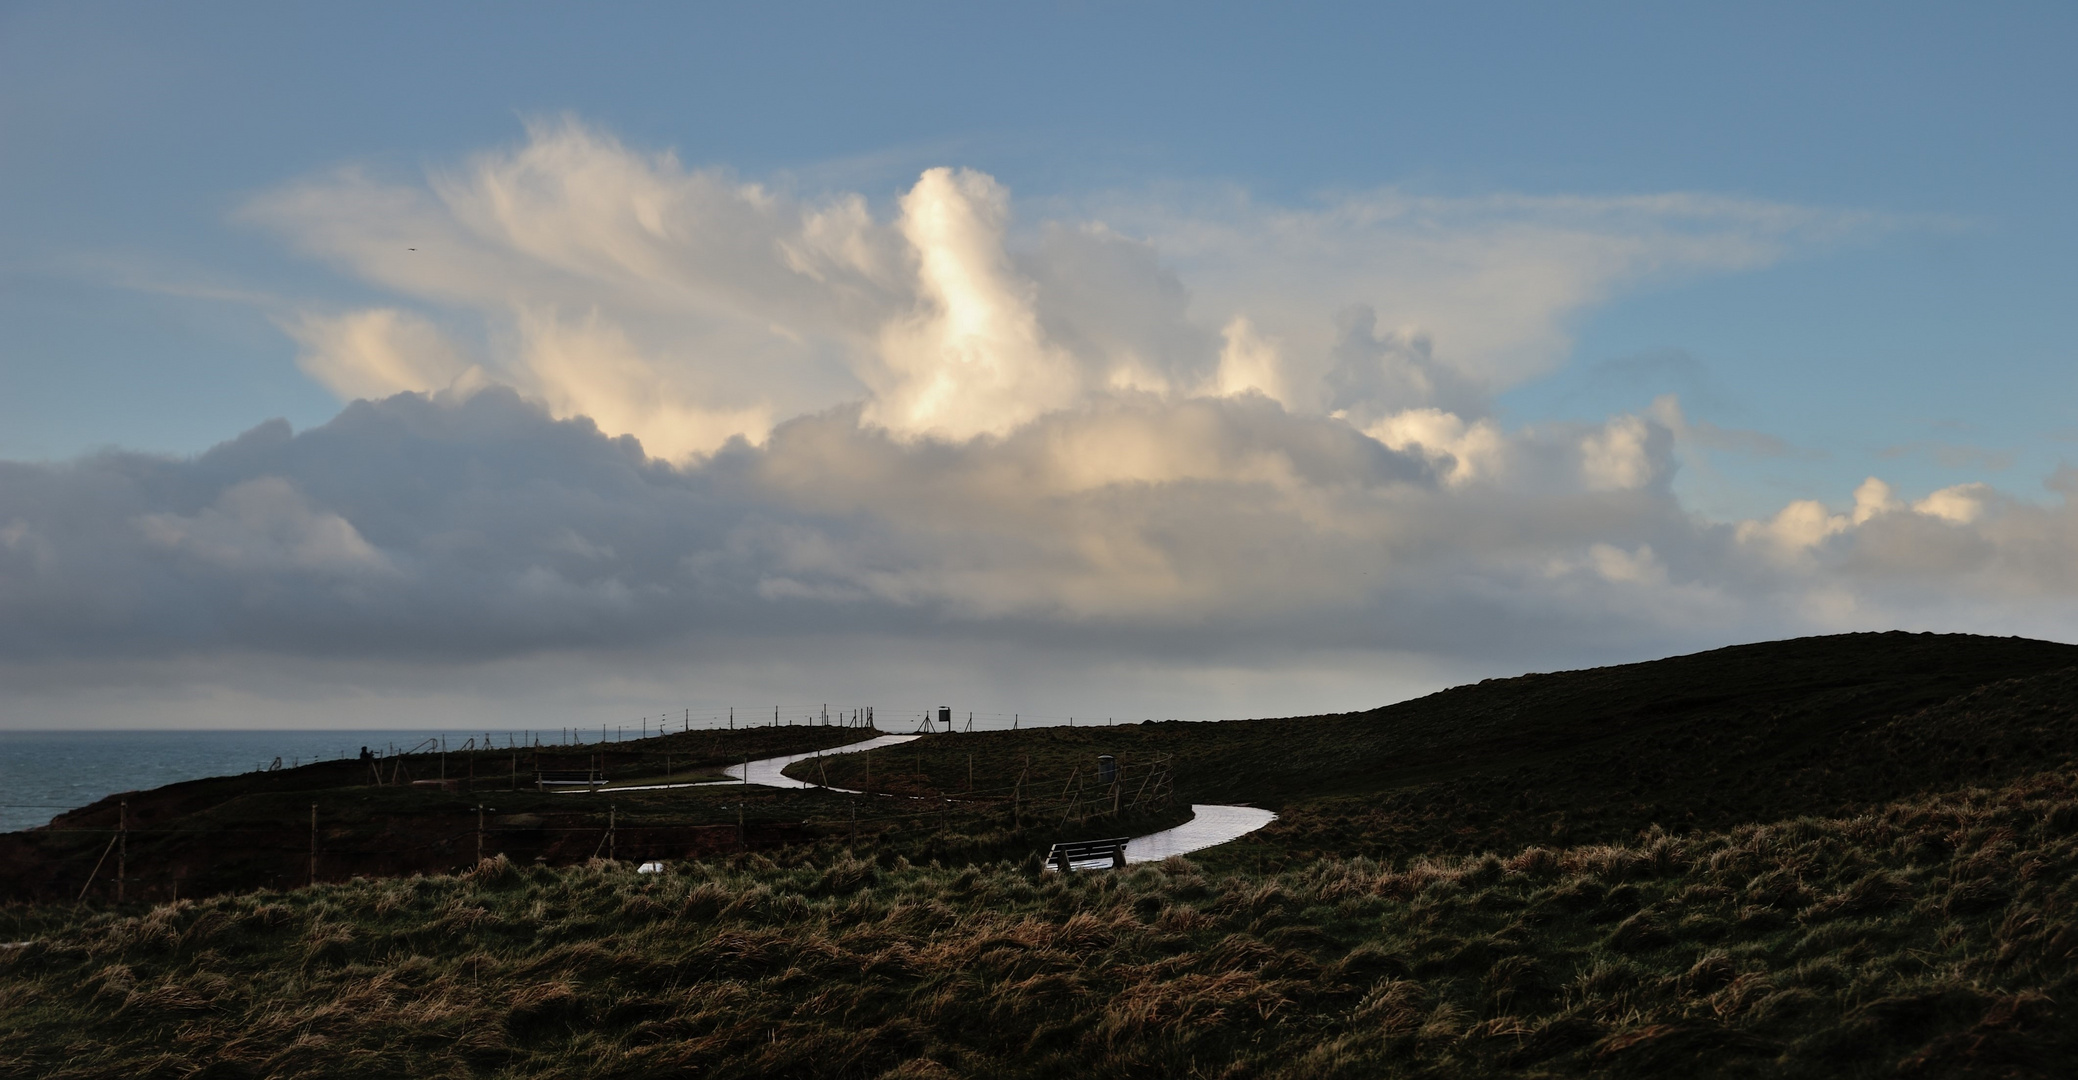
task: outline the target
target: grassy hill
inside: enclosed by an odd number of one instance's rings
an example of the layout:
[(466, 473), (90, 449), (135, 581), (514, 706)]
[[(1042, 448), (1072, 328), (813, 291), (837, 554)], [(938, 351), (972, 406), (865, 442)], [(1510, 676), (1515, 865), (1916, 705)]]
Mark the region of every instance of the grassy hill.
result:
[[(571, 867), (494, 857), (465, 871), (139, 904), (9, 905), (21, 943), (0, 947), (0, 1075), (336, 1076), (1388, 1076), (2063, 1077), (2078, 1069), (2078, 647), (1965, 636), (1864, 634), (1758, 644), (1642, 664), (1490, 681), (1375, 710), (1327, 717), (938, 735), (870, 754), (834, 752), (794, 771), (891, 795), (862, 797), (820, 791), (616, 797), (634, 845), (644, 816), (762, 814), (768, 842), (725, 844), (656, 876), (564, 846)], [(1029, 850), (1062, 828), (1151, 827), (1154, 817), (1075, 820), (1163, 783), (1182, 800), (1251, 802), (1279, 810), (1273, 826), (1187, 861), (1066, 877), (1038, 870)], [(310, 787), (289, 787), (179, 804), (183, 820), (309, 802)], [(458, 794), (333, 787), (338, 800), (421, 798), (427, 815), (456, 811)], [(1128, 780), (1115, 795), (1089, 781), (1098, 754), (1114, 755)], [(570, 826), (576, 845), (598, 844), (597, 822)]]
[(1912, 799), (1848, 818), (1798, 820), (1677, 836), (1653, 831), (1628, 843), (1416, 860), (1403, 867), (1332, 858), (1273, 873), (1210, 873), (1182, 858), (1117, 874), (1042, 875), (1011, 866), (921, 867), (844, 858), (788, 868), (753, 854), (646, 876), (616, 865), (528, 871), (494, 860), (465, 875), (342, 884), (166, 904), (132, 913), (41, 908), (24, 916), (29, 944), (0, 949), (0, 1076), (991, 1077), (1376, 1077), (1381, 1076), (2062, 1077), (2077, 1063), (2078, 774), (2054, 772), (2006, 786)]
[(2072, 691), (2078, 646), (2020, 639), (1890, 633), (1842, 635), (1740, 646), (1647, 663), (1486, 681), (1359, 714), (1203, 724), (1170, 723), (931, 736), (897, 748), (827, 759), (818, 766), (834, 783), (882, 789), (960, 791), (971, 773), (999, 789), (1025, 771), (1057, 780), (1109, 753), (1127, 763), (1173, 760), (1179, 798), (1200, 802), (1242, 802), (1279, 810), (1281, 820), (1260, 834), (1205, 856), (1214, 865), (1268, 869), (1327, 855), (1394, 860), (1550, 843), (1623, 842), (1652, 825), (1674, 830), (1721, 828), (1812, 814), (1839, 814), (1924, 792), (2009, 780), (2078, 757)]

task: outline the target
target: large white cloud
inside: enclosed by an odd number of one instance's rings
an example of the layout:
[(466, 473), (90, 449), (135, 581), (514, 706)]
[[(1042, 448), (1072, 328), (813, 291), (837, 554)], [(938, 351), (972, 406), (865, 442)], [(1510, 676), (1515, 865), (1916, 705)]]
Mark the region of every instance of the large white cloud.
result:
[(237, 657), (380, 672), (479, 670), (529, 657), (583, 656), (740, 681), (752, 639), (826, 670), (945, 673), (987, 648), (1012, 649), (1016, 670), (1190, 669), (1237, 707), (1262, 711), (1234, 671), (1282, 665), (1344, 689), (1393, 656), (1457, 673), (1626, 657), (1783, 633), (1897, 625), (2066, 633), (2078, 513), (1969, 485), (1905, 497), (1874, 478), (1840, 505), (1800, 499), (1764, 521), (1710, 522), (1682, 506), (1670, 483), (1683, 455), (1726, 442), (1725, 432), (1686, 421), (1676, 400), (1593, 424), (1507, 429), (1486, 411), (1488, 396), (1559, 361), (1575, 314), (1638, 280), (1755, 266), (1859, 224), (1850, 216), (1704, 197), (1416, 199), (1385, 191), (1289, 211), (1234, 197), (1090, 203), (1082, 214), (1022, 223), (1003, 184), (972, 170), (932, 169), (880, 211), (854, 193), (807, 197), (631, 149), (579, 123), (534, 124), (523, 144), (404, 185), (342, 171), (266, 195), (245, 213), (393, 297), (380, 307), (283, 315), (307, 372), (352, 403), (333, 422), (299, 434), (272, 422), (189, 461), (111, 453), (59, 465), (0, 464), (0, 646), (42, 684), (89, 664), (222, 670)]
[(293, 324), (308, 371), (346, 398), (433, 389), (475, 356), (490, 375), (550, 404), (559, 416), (585, 415), (675, 461), (714, 451), (734, 434), (761, 443), (775, 421), (857, 401), (864, 421), (904, 438), (1002, 436), (1044, 414), (1127, 390), (1178, 398), (1256, 391), (1300, 413), (1342, 413), (1362, 427), (1409, 408), (1431, 407), (1472, 418), (1490, 392), (1545, 371), (1566, 352), (1568, 320), (1626, 285), (1649, 278), (1756, 266), (1860, 224), (1853, 216), (1702, 196), (1435, 199), (1379, 191), (1339, 197), (1307, 211), (1260, 206), (1240, 197), (1094, 202), (1079, 215), (1020, 224), (1006, 188), (969, 170), (929, 169), (881, 215), (858, 193), (803, 196), (631, 149), (572, 119), (533, 123), (524, 142), (413, 184), (379, 183), (353, 170), (313, 179), (256, 199), (245, 215), (472, 337), (452, 342), (427, 318), (393, 310), (301, 313)]

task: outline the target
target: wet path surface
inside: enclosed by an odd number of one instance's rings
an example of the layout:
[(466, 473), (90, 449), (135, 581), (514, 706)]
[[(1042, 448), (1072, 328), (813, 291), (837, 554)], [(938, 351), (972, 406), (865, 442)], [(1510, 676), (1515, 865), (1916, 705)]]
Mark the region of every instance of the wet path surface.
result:
[(1127, 863), (1157, 862), (1173, 855), (1183, 855), (1231, 841), (1265, 826), (1277, 817), (1272, 811), (1237, 805), (1192, 804), (1193, 819), (1181, 825), (1131, 840), (1127, 846)]
[[(1277, 816), (1271, 811), (1245, 806), (1192, 803), (1193, 819), (1179, 826), (1129, 840), (1127, 847), (1127, 863), (1157, 862), (1174, 855), (1184, 855), (1231, 841), (1265, 826)], [(826, 750), (751, 761), (747, 765), (733, 766), (726, 771), (740, 782), (748, 771), (748, 783), (785, 788), (806, 788), (823, 786), (785, 776), (782, 771), (791, 764), (824, 755), (859, 752), (910, 742), (918, 735), (890, 735)], [(830, 790), (853, 791), (832, 786)]]
[[(1271, 811), (1239, 805), (1192, 804), (1193, 819), (1179, 826), (1131, 839), (1126, 847), (1128, 864), (1156, 862), (1174, 855), (1184, 855), (1222, 844), (1264, 827), (1277, 816)], [(726, 771), (735, 783), (747, 782), (770, 787), (803, 789), (824, 786), (783, 775), (783, 770), (795, 763), (823, 756), (859, 752), (897, 745), (914, 740), (918, 735), (889, 735), (825, 750), (749, 761), (746, 765), (730, 766)], [(731, 781), (710, 781), (688, 784), (665, 784), (634, 787), (589, 789), (594, 792), (655, 790), (706, 785)], [(854, 790), (831, 786), (829, 790), (861, 793)], [(1077, 866), (1097, 866), (1096, 861)]]
[[(794, 763), (819, 757), (867, 751), (909, 742), (920, 736), (914, 735), (885, 735), (870, 740), (834, 747), (824, 750), (750, 761), (745, 765), (730, 766), (725, 772), (739, 781), (745, 780), (749, 783), (781, 788), (810, 788), (824, 785), (799, 780), (783, 775), (783, 769)], [(830, 790), (860, 793), (852, 790), (831, 786)]]

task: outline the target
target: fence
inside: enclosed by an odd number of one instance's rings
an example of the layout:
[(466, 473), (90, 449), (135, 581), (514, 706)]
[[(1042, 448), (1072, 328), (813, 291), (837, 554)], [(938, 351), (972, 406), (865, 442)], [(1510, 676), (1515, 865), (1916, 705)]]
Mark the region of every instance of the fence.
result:
[[(18, 877), (19, 898), (165, 901), (179, 895), (296, 887), (321, 881), (451, 872), (501, 853), (522, 864), (570, 865), (594, 858), (683, 860), (832, 840), (872, 839), (892, 834), (1017, 836), (1025, 832), (1054, 833), (1090, 820), (1170, 806), (1174, 798), (1174, 768), (1170, 755), (1120, 761), (1108, 782), (1091, 767), (1074, 767), (1065, 775), (1038, 775), (1028, 762), (1007, 784), (975, 786), (969, 761), (968, 786), (958, 791), (930, 790), (913, 774), (884, 775), (874, 795), (719, 784), (701, 788), (729, 801), (704, 804), (701, 815), (688, 819), (674, 792), (628, 793), (629, 808), (608, 800), (612, 789), (543, 799), (529, 793), (523, 806), (454, 805), (411, 812), (327, 811), (311, 802), (308, 823), (291, 820), (260, 823), (136, 827), (127, 801), (118, 806), (114, 828), (66, 828), (31, 834), (45, 848), (41, 883)], [(371, 764), (372, 784), (409, 783), (413, 771), (403, 757)], [(439, 768), (432, 754), (415, 761), (423, 772)], [(504, 786), (510, 777), (482, 777)]]

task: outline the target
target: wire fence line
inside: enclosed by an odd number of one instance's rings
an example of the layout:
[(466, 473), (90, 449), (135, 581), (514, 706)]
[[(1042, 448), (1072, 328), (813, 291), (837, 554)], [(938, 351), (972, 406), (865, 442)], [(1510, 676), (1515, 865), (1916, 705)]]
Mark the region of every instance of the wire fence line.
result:
[[(1028, 764), (1006, 783), (939, 791), (924, 773), (885, 773), (876, 790), (853, 792), (824, 783), (810, 789), (774, 789), (745, 784), (749, 797), (728, 797), (729, 783), (701, 787), (720, 790), (727, 802), (709, 803), (701, 819), (677, 817), (669, 791), (632, 792), (628, 808), (612, 800), (612, 788), (597, 789), (608, 804), (500, 809), (481, 803), (386, 815), (325, 813), (312, 801), (307, 831), (284, 822), (132, 825), (126, 802), (115, 825), (67, 826), (40, 833), (49, 841), (87, 840), (68, 852), (51, 852), (63, 867), (48, 884), (53, 891), (122, 903), (136, 885), (138, 899), (178, 897), (184, 879), (225, 879), (222, 865), (237, 864), (246, 887), (310, 885), (325, 880), (461, 870), (499, 853), (550, 865), (566, 865), (592, 858), (677, 860), (837, 839), (869, 839), (890, 829), (981, 832), (1027, 829), (1055, 831), (1097, 818), (1167, 807), (1174, 802), (1173, 762), (1168, 755), (1156, 754), (1103, 770), (1075, 766), (1067, 775), (1038, 775)], [(733, 809), (735, 822), (712, 819)]]

